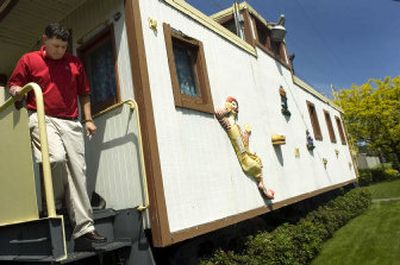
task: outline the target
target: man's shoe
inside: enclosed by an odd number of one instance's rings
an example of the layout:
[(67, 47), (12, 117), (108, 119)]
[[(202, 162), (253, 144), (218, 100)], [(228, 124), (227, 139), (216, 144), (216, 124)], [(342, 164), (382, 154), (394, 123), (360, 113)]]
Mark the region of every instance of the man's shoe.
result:
[(96, 231), (92, 231), (85, 234), (78, 238), (81, 239), (85, 239), (92, 242), (93, 243), (105, 243), (107, 240), (107, 238), (98, 234)]

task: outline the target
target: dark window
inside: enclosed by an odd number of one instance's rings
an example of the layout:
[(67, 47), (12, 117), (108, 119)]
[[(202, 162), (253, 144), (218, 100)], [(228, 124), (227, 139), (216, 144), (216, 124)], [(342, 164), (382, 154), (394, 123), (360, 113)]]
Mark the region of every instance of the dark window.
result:
[(194, 60), (196, 57), (196, 50), (192, 49), (191, 47), (187, 47), (183, 46), (178, 43), (173, 43), (173, 50), (175, 62), (177, 78), (178, 78), (178, 82), (181, 94), (188, 96), (195, 97), (199, 96), (198, 89), (196, 84), (195, 73), (195, 64)]
[(96, 113), (118, 102), (119, 100), (119, 91), (117, 81), (117, 77), (114, 42), (114, 39), (112, 27), (108, 27), (108, 28), (80, 47), (78, 52), (84, 64), (91, 88), (91, 100), (92, 112)]
[(331, 142), (334, 143), (336, 143), (336, 136), (334, 132), (332, 123), (331, 118), (331, 117), (328, 111), (324, 110), (324, 114), (328, 130)]
[(308, 101), (307, 100), (307, 105), (311, 121), (312, 127), (313, 127), (314, 137), (317, 140), (321, 140), (323, 139), (319, 123), (318, 118), (314, 104)]
[(283, 46), (282, 42), (279, 42), (271, 41), (271, 49), (273, 52), (278, 58), (282, 59), (284, 58), (284, 54), (282, 48), (283, 50)]
[(237, 35), (235, 22), (233, 18), (221, 24), (223, 26), (236, 35)]
[(269, 31), (266, 26), (257, 20), (254, 20), (255, 22), (258, 39), (257, 39), (260, 44), (265, 47), (269, 49), (270, 49), (270, 42)]
[(337, 126), (341, 140), (342, 144), (345, 145), (346, 145), (346, 141), (344, 132), (343, 128), (342, 123), (339, 117), (335, 116), (335, 118)]
[(214, 111), (205, 60), (203, 46), (202, 42), (194, 39), (182, 33), (171, 28), (168, 24), (164, 24), (164, 32), (166, 44), (169, 66), (175, 104), (175, 106), (209, 113), (213, 113)]

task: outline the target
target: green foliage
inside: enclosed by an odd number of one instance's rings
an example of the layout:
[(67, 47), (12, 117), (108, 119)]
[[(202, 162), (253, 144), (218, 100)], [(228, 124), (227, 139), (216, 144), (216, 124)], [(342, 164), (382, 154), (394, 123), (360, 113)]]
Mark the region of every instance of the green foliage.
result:
[(384, 169), (384, 173), (386, 176), (388, 180), (392, 180), (396, 179), (400, 177), (400, 174), (398, 170), (391, 168), (386, 168), (388, 169)]
[(231, 251), (227, 251), (217, 250), (214, 254), (212, 259), (208, 260), (209, 261), (205, 260), (201, 261), (200, 265), (234, 265), (245, 264), (246, 258)]
[(378, 154), (382, 154), (393, 162), (394, 162), (397, 169), (400, 156), (400, 76), (393, 78), (388, 77), (382, 80), (376, 80), (372, 79), (360, 86), (353, 85), (351, 88), (341, 90), (335, 94), (335, 103), (339, 105), (344, 111), (344, 120), (347, 130), (352, 141), (360, 141), (366, 143), (369, 151)]
[(398, 170), (392, 168), (378, 167), (376, 168), (359, 170), (360, 176), (359, 181), (359, 185), (362, 186), (367, 186), (373, 183), (376, 183), (384, 181), (391, 181), (400, 178), (400, 174)]
[(359, 169), (359, 175), (358, 182), (360, 186), (367, 186), (371, 184), (372, 182), (372, 174), (370, 169)]
[(369, 206), (371, 201), (371, 197), (367, 190), (355, 189), (329, 202), (325, 205), (310, 213), (296, 224), (283, 224), (271, 232), (263, 232), (253, 236), (249, 237), (241, 254), (230, 251), (225, 252), (219, 249), (209, 260), (204, 260), (199, 264), (206, 265), (295, 265), (310, 264), (311, 260), (318, 254), (324, 241), (332, 236), (335, 231), (345, 224), (351, 219), (365, 211)]

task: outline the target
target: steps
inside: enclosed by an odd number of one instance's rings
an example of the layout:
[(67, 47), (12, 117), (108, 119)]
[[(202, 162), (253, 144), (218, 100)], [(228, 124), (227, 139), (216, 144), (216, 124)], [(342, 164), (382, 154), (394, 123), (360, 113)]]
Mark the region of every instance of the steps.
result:
[(96, 230), (102, 235), (107, 236), (107, 243), (95, 244), (78, 240), (73, 240), (72, 235), (72, 228), (66, 216), (58, 216), (54, 218), (44, 218), (35, 221), (0, 227), (0, 265), (5, 264), (21, 264), (17, 262), (25, 262), (25, 264), (47, 264), (51, 265), (64, 264), (86, 264), (85, 261), (98, 260), (99, 264), (103, 264), (101, 260), (105, 257), (112, 257), (115, 262), (106, 265), (124, 264), (122, 265), (155, 265), (150, 246), (144, 233), (141, 213), (134, 209), (126, 209), (117, 211), (112, 209), (94, 210), (94, 220)]
[(65, 246), (65, 236), (63, 227), (63, 218), (61, 216), (53, 218), (45, 218), (28, 222), (4, 226), (0, 227), (0, 261), (29, 261), (46, 262), (62, 260), (66, 257)]
[(72, 235), (72, 228), (68, 221), (66, 224), (67, 250), (68, 254), (66, 259), (61, 261), (60, 264), (66, 264), (98, 255), (105, 253), (118, 251), (119, 250), (123, 250), (128, 251), (132, 244), (132, 240), (128, 236), (124, 238), (120, 237), (116, 238), (115, 233), (114, 221), (116, 216), (118, 215), (118, 212), (112, 209), (102, 209), (93, 211), (93, 218), (97, 232), (102, 235), (107, 237), (107, 242), (103, 243), (93, 243), (84, 239), (79, 239), (73, 240)]

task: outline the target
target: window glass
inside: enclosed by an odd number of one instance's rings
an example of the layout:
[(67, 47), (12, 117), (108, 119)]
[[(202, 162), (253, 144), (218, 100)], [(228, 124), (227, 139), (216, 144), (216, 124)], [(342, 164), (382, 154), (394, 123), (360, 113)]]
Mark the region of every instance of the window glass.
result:
[(313, 128), (314, 136), (316, 140), (321, 140), (323, 139), (319, 123), (318, 118), (314, 104), (308, 101), (307, 100), (307, 104), (310, 117), (312, 126)]
[(237, 35), (235, 22), (234, 19), (232, 19), (224, 23), (222, 23), (222, 27), (223, 26), (236, 35)]
[(96, 47), (86, 54), (85, 59), (85, 66), (87, 70), (87, 73), (92, 90), (91, 95), (91, 102), (95, 105), (107, 101), (108, 99), (116, 97), (116, 84), (114, 68), (114, 64), (111, 39), (109, 39)]
[(111, 26), (105, 29), (78, 48), (78, 53), (85, 67), (85, 70), (87, 74), (91, 89), (91, 103), (92, 113), (97, 113), (115, 104), (119, 101), (118, 78), (115, 65), (116, 65), (113, 29)]
[(335, 117), (338, 129), (342, 144), (345, 145), (346, 145), (346, 141), (344, 132), (340, 118), (336, 116), (337, 117)]
[(331, 117), (328, 111), (324, 110), (324, 113), (327, 126), (331, 142), (334, 143), (336, 143), (336, 138), (333, 128)]
[(258, 40), (260, 43), (261, 44), (268, 48), (269, 48), (268, 35), (268, 31), (266, 27), (257, 20), (255, 20), (256, 22), (256, 27), (258, 38)]
[(174, 43), (173, 47), (176, 69), (180, 90), (181, 93), (185, 95), (194, 97), (198, 95), (196, 84), (194, 76), (194, 65), (193, 67), (194, 56), (193, 52), (189, 49), (181, 46)]

